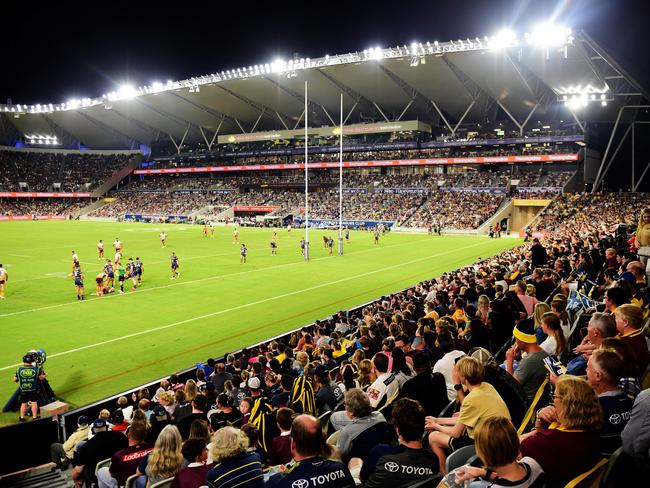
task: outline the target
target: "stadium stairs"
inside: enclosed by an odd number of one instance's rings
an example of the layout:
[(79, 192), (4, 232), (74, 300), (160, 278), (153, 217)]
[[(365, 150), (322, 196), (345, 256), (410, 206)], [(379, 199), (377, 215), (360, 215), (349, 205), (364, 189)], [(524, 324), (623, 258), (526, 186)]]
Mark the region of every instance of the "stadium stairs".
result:
[(102, 198), (97, 200), (82, 208), (72, 213), (73, 219), (82, 218), (92, 212), (98, 209), (107, 204), (107, 202)]
[(72, 470), (70, 467), (67, 471), (62, 471), (53, 468), (53, 463), (14, 474), (8, 475), (0, 479), (0, 488), (64, 488), (73, 487), (74, 483), (71, 478)]
[(479, 226), (476, 231), (478, 235), (487, 235), (491, 227), (494, 227), (495, 222), (500, 222), (504, 218), (510, 217), (512, 213), (514, 205), (512, 199), (504, 199), (499, 207), (496, 212)]

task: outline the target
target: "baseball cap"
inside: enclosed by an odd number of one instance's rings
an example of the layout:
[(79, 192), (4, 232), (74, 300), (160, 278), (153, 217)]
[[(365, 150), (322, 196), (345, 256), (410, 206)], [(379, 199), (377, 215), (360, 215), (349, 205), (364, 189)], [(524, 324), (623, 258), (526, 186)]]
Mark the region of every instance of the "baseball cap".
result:
[(78, 417), (77, 424), (80, 428), (81, 427), (87, 426), (89, 424), (89, 420), (87, 416), (85, 415), (81, 415)]
[(157, 420), (164, 420), (168, 418), (167, 412), (163, 405), (157, 405), (154, 409), (153, 413)]
[(116, 409), (111, 416), (110, 420), (112, 424), (119, 424), (123, 422), (124, 422), (124, 415), (122, 410), (120, 409)]
[(92, 427), (93, 433), (101, 432), (106, 431), (108, 430), (108, 426), (105, 420), (100, 418), (97, 418), (93, 423)]
[(250, 377), (247, 384), (249, 389), (256, 390), (260, 389), (261, 385), (259, 378), (255, 377)]
[(323, 365), (318, 365), (313, 371), (314, 375), (322, 378), (328, 376), (328, 372), (327, 368)]
[(494, 361), (492, 354), (486, 349), (481, 347), (477, 347), (469, 350), (469, 356), (478, 360), (484, 367)]

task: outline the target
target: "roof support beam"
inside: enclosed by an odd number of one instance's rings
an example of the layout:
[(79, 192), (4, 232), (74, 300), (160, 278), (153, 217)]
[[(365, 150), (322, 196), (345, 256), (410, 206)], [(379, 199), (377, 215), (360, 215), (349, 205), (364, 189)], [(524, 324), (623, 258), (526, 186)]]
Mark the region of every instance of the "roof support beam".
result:
[(204, 127), (199, 127), (199, 129), (208, 148), (208, 151), (210, 151), (220, 129), (223, 123), (224, 119), (223, 117), (219, 125), (213, 135), (213, 136), (209, 142), (206, 136), (206, 133), (203, 128)]
[(276, 110), (275, 113), (278, 118), (282, 124), (286, 131), (287, 129), (288, 131), (288, 127), (281, 116)]
[(189, 99), (179, 94), (174, 92), (168, 93), (178, 98), (184, 102), (191, 105), (196, 108), (218, 119), (222, 122), (225, 118), (237, 124), (241, 128), (242, 132), (246, 132), (236, 118), (233, 117), (219, 111), (206, 106), (202, 104)]
[[(428, 113), (431, 111), (431, 106), (429, 102), (433, 102), (414, 87), (405, 81), (391, 70), (381, 64), (377, 64), (377, 67), (387, 75), (411, 100), (407, 108), (418, 99), (423, 101), (422, 105)], [(405, 111), (399, 116), (398, 121), (404, 115)], [(438, 113), (440, 116), (440, 112), (438, 109)]]
[(414, 99), (411, 99), (405, 107), (397, 119), (397, 121), (400, 121), (403, 116), (414, 102)]
[(187, 120), (181, 118), (162, 109), (156, 107), (141, 99), (141, 97), (136, 97), (134, 100), (148, 108), (150, 110), (156, 113), (162, 117), (167, 119), (184, 128), (187, 124), (191, 124), (191, 122)]
[[(387, 122), (389, 121), (384, 114), (379, 108), (377, 104), (354, 90), (350, 87), (344, 84), (327, 73), (319, 69), (314, 70), (319, 73), (329, 81), (336, 86), (356, 102), (355, 106), (362, 102), (370, 107), (372, 107), (377, 110)], [(352, 112), (350, 110), (350, 115)]]
[[(245, 103), (251, 107), (261, 112), (258, 118), (250, 132), (254, 131), (263, 115), (268, 112), (268, 113), (279, 112), (267, 106), (254, 101), (227, 88), (219, 84), (218, 83), (217, 87), (228, 93), (232, 96), (236, 98)], [(282, 113), (285, 118), (290, 119), (290, 116)]]
[[(305, 104), (304, 96), (297, 92), (287, 87), (273, 79), (265, 75), (263, 78), (278, 88), (291, 96), (297, 100), (303, 105)], [(317, 113), (317, 109), (321, 109), (327, 117), (333, 126), (336, 126), (337, 124), (330, 115), (324, 106), (315, 102), (308, 100), (308, 106), (313, 113)]]
[(347, 122), (347, 121), (359, 103), (358, 101), (355, 101), (354, 105), (352, 107), (345, 118), (344, 122), (344, 126)]
[(296, 122), (295, 127), (294, 125), (294, 130), (297, 129), (297, 128), (305, 114), (305, 113), (304, 109), (303, 111)]
[(635, 184), (632, 189), (633, 192), (636, 192), (647, 173), (650, 168), (650, 160), (646, 165), (644, 170)]
[(607, 164), (602, 172), (601, 171), (605, 162), (604, 158), (601, 164), (598, 174), (600, 175), (600, 178), (597, 177), (593, 185), (592, 189), (592, 193), (596, 192), (596, 188), (602, 184), (604, 178), (616, 157), (621, 148), (623, 144), (627, 138), (634, 123), (630, 123), (620, 140), (614, 152), (607, 163)]
[(139, 120), (133, 118), (114, 108), (111, 108), (112, 112), (138, 127), (144, 131), (149, 132), (155, 135), (155, 141), (159, 140), (162, 131), (159, 129), (151, 126)]
[(168, 135), (170, 139), (176, 148), (177, 150), (177, 154), (180, 155), (181, 153), (181, 149), (188, 133), (191, 127), (191, 123), (188, 122), (187, 127), (178, 145), (171, 134)]
[(263, 115), (265, 114), (266, 110), (264, 109), (259, 115), (254, 124), (250, 132), (253, 133), (255, 130)]
[[(46, 114), (42, 113), (41, 115), (50, 128), (56, 133), (58, 132), (61, 133), (61, 140), (64, 141), (66, 137), (69, 140), (70, 146), (75, 145), (79, 149), (81, 145), (81, 142), (78, 137), (75, 136), (59, 125), (55, 122)], [(65, 145), (68, 146), (68, 144)]]
[(140, 142), (143, 141), (138, 141), (133, 137), (100, 121), (93, 117), (89, 115), (84, 111), (77, 111), (77, 114), (84, 118), (99, 128), (112, 134), (115, 136), (123, 137), (127, 139), (133, 146), (133, 141)]

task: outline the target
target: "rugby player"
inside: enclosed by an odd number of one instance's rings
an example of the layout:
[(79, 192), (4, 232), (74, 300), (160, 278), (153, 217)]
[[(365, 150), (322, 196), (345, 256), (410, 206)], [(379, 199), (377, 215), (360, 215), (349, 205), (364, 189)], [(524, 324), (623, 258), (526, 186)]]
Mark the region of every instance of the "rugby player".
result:
[(244, 243), (241, 244), (240, 255), (240, 264), (246, 263), (247, 249)]
[(114, 269), (113, 264), (112, 264), (110, 259), (107, 259), (104, 268), (104, 272), (106, 276), (107, 280), (106, 279), (107, 283), (111, 288), (113, 286), (114, 282)]
[(8, 281), (8, 274), (6, 270), (4, 269), (2, 264), (0, 264), (0, 299), (5, 299), (5, 288), (6, 284)]
[(273, 239), (270, 243), (271, 248), (271, 252), (273, 256), (276, 256), (277, 254), (277, 242), (274, 240)]
[(100, 259), (104, 258), (104, 245), (102, 240), (99, 240), (98, 244), (97, 242), (98, 255), (98, 259)]
[(327, 246), (329, 249), (329, 254), (332, 255), (333, 250), (333, 246), (334, 240), (332, 237), (328, 237), (327, 240)]
[[(119, 266), (117, 270), (118, 274), (118, 281), (120, 290), (119, 291), (120, 294), (124, 294), (124, 282), (126, 273), (126, 269), (124, 265), (123, 264), (119, 264)], [(118, 265), (116, 261), (116, 266)]]
[(97, 274), (95, 280), (96, 278), (96, 292), (97, 296), (103, 296), (104, 284), (105, 280), (107, 279), (107, 275), (104, 272), (100, 272), (102, 273)]
[(207, 238), (208, 236), (208, 226), (206, 223), (203, 227), (203, 234), (204, 238)]
[(210, 224), (210, 237), (213, 238), (214, 238), (215, 232), (215, 228), (213, 224)]
[(237, 228), (235, 228), (233, 232), (233, 243), (238, 243), (239, 232)]
[(350, 232), (349, 228), (345, 227), (345, 237), (346, 241), (349, 241), (350, 237)]
[(136, 257), (136, 258), (133, 264), (134, 268), (134, 270), (137, 280), (137, 285), (141, 285), (141, 279), (143, 272), (143, 264), (139, 257)]
[(118, 237), (117, 236), (114, 242), (113, 241), (113, 246), (116, 252), (121, 252), (123, 245), (121, 241), (120, 241)]
[(379, 244), (380, 232), (378, 227), (376, 227), (374, 233), (374, 244), (377, 245)]
[(306, 242), (304, 238), (301, 238), (300, 243), (301, 253), (304, 257), (305, 253), (305, 250)]
[(159, 235), (161, 241), (162, 247), (163, 248), (167, 247), (166, 246), (165, 242), (167, 237), (167, 235), (165, 232), (161, 232)]
[(136, 266), (134, 261), (133, 258), (129, 258), (126, 267), (126, 277), (131, 279), (133, 287), (132, 290), (136, 290), (138, 285), (137, 278)]
[(85, 300), (83, 280), (84, 277), (80, 267), (79, 263), (77, 262), (73, 271), (73, 277), (76, 290), (77, 300)]
[(175, 279), (180, 276), (180, 272), (178, 272), (179, 264), (178, 256), (172, 250), (171, 259), (170, 257), (171, 271), (171, 275), (172, 273), (171, 279)]

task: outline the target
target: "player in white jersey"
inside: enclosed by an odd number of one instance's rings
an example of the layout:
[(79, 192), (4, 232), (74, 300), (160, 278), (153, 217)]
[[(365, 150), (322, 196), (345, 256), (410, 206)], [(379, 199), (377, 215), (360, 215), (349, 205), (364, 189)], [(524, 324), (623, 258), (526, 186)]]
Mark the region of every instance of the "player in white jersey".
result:
[(8, 281), (8, 274), (6, 270), (4, 269), (2, 264), (0, 264), (0, 299), (5, 299), (5, 288), (6, 284)]
[(116, 237), (115, 241), (113, 242), (113, 246), (116, 252), (121, 252), (123, 245), (121, 241)]
[(167, 235), (165, 232), (161, 232), (159, 235), (161, 241), (162, 247), (163, 248), (167, 247), (166, 246), (165, 242), (167, 237)]
[(114, 261), (116, 267), (119, 267), (121, 258), (121, 254), (118, 250), (115, 254)]
[(233, 243), (238, 243), (239, 232), (237, 228), (235, 228), (233, 232)]
[(100, 259), (100, 260), (104, 258), (104, 245), (102, 240), (99, 240), (98, 244), (97, 242), (98, 255), (98, 259)]

